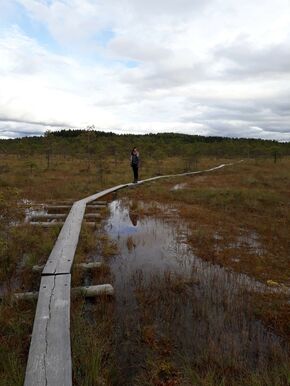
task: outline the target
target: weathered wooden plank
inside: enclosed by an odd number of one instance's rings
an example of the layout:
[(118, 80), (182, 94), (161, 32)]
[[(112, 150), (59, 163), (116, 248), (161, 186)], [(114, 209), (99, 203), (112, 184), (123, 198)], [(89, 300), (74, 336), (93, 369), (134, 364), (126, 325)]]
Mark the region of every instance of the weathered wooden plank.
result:
[(64, 225), (64, 222), (62, 221), (54, 221), (48, 222), (42, 221), (44, 222), (36, 221), (38, 222), (34, 221), (30, 221), (29, 224), (33, 226), (50, 227), (56, 226), (60, 226)]
[(33, 328), (32, 338), (29, 353), (28, 361), (24, 386), (72, 386), (71, 352), (70, 339), (70, 289), (71, 275), (59, 275), (57, 276), (43, 277), (41, 281), (36, 313)]
[(108, 189), (95, 194), (79, 201), (75, 202), (70, 211), (63, 226), (56, 242), (42, 273), (43, 275), (62, 274), (70, 273), (73, 260), (78, 241), (83, 218), (86, 207), (86, 204), (110, 193), (123, 188), (129, 184), (123, 184)]
[(63, 274), (70, 273), (73, 260), (79, 237), (81, 227), (85, 210), (85, 203), (78, 201), (72, 207), (61, 230), (57, 240), (53, 248), (43, 271), (43, 275), (59, 274)]
[[(114, 289), (112, 285), (110, 284), (99, 284), (101, 285), (88, 286), (76, 287), (71, 289), (72, 296), (73, 295), (81, 295), (88, 298), (101, 296), (106, 295), (113, 296), (114, 294)], [(42, 300), (40, 297), (40, 292), (24, 292), (20, 293), (15, 293), (14, 296), (16, 300), (34, 300), (40, 298), (40, 303)], [(52, 276), (47, 276), (44, 278), (62, 277), (67, 275), (54, 275)], [(1, 296), (0, 294), (0, 298), (1, 300)]]
[[(131, 183), (126, 186), (135, 186), (142, 183), (156, 180), (161, 179), (174, 177), (187, 176), (191, 175), (204, 173), (217, 170), (222, 168), (226, 166), (230, 166), (234, 164), (234, 163), (228, 163), (229, 164), (222, 164), (215, 167), (203, 170), (197, 171), (189, 172), (174, 174), (157, 176), (153, 177), (143, 180), (138, 181), (138, 183)], [(242, 160), (235, 162), (236, 163), (240, 163), (244, 161)]]
[(89, 214), (85, 214), (84, 217), (85, 218), (100, 218), (102, 217), (100, 213), (87, 213)]
[(84, 221), (83, 224), (84, 226), (88, 226), (94, 228), (100, 228), (101, 224), (99, 223), (94, 222), (90, 221)]
[[(98, 268), (100, 268), (104, 266), (105, 265), (101, 262), (89, 262), (87, 263), (80, 263), (76, 265), (77, 267), (82, 269), (87, 270)], [(32, 267), (32, 271), (35, 272), (40, 272), (44, 269), (45, 265), (35, 265)]]
[(100, 209), (105, 208), (108, 206), (106, 205), (95, 204), (93, 205), (88, 204), (87, 207), (87, 209)]
[(72, 294), (76, 295), (80, 294), (86, 297), (95, 297), (105, 295), (113, 296), (114, 294), (114, 289), (111, 284), (103, 284), (99, 285), (82, 287), (77, 287), (72, 289)]
[(77, 268), (78, 267), (82, 269), (87, 270), (93, 269), (100, 268), (104, 266), (104, 263), (100, 262), (90, 262), (86, 263), (81, 263), (77, 264)]
[(58, 218), (63, 219), (67, 217), (67, 214), (63, 213), (53, 214), (41, 214), (37, 213), (29, 216), (30, 220), (37, 219), (53, 219)]
[(73, 206), (71, 205), (45, 205), (45, 208), (50, 210), (55, 209), (69, 209)]
[(123, 185), (118, 185), (114, 187), (104, 190), (93, 195), (87, 197), (79, 201), (80, 202), (84, 202), (87, 204), (100, 198), (106, 195), (116, 191), (124, 188), (128, 186), (128, 184), (121, 184)]

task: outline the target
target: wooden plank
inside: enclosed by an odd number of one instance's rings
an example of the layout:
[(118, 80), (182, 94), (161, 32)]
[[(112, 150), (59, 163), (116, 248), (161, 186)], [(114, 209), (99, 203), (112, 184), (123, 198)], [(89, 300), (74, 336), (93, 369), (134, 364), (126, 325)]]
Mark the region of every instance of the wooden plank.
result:
[(72, 293), (75, 295), (79, 295), (78, 294), (82, 295), (86, 297), (95, 297), (104, 295), (113, 296), (114, 294), (114, 289), (111, 284), (103, 284), (99, 285), (82, 287), (77, 287), (72, 289)]
[(44, 222), (36, 221), (38, 222), (32, 221), (30, 221), (29, 224), (33, 226), (50, 227), (57, 226), (61, 226), (65, 223), (64, 222), (58, 221)]
[[(73, 295), (80, 295), (88, 298), (101, 296), (105, 295), (112, 296), (114, 295), (114, 289), (112, 285), (110, 284), (99, 284), (101, 285), (88, 286), (76, 287), (71, 289), (72, 296)], [(33, 300), (37, 299), (41, 296), (39, 292), (24, 292), (22, 293), (15, 293), (14, 295), (15, 299), (20, 300)], [(68, 275), (54, 275), (50, 276), (46, 276), (45, 278), (47, 279), (52, 278), (57, 278), (66, 276)], [(1, 296), (0, 294), (0, 298), (1, 300)]]
[(37, 219), (53, 219), (58, 218), (63, 219), (67, 217), (67, 214), (63, 213), (53, 214), (41, 214), (37, 213), (29, 216), (30, 220)]
[(100, 262), (90, 262), (86, 263), (81, 263), (77, 264), (77, 267), (82, 268), (80, 269), (88, 270), (92, 269), (101, 268), (104, 266), (104, 263)]
[(84, 202), (87, 204), (100, 198), (106, 195), (116, 191), (124, 188), (128, 186), (130, 184), (121, 184), (123, 185), (118, 185), (114, 187), (110, 188), (95, 194), (87, 197), (79, 201), (80, 202)]
[(82, 223), (85, 210), (85, 204), (79, 201), (74, 204), (70, 212), (67, 217), (49, 257), (42, 274), (45, 275), (59, 274), (63, 274), (70, 273), (72, 265)]
[(49, 210), (56, 209), (69, 209), (73, 206), (71, 205), (45, 205), (44, 207)]
[[(77, 267), (82, 269), (87, 270), (98, 268), (100, 268), (105, 265), (101, 262), (90, 262), (86, 263), (80, 263), (76, 265)], [(44, 269), (45, 265), (35, 265), (32, 267), (32, 271), (35, 272), (40, 272)]]
[(108, 206), (106, 205), (102, 205), (98, 204), (90, 205), (89, 204), (85, 207), (88, 209), (98, 209), (105, 208)]
[(43, 277), (41, 281), (39, 294), (29, 354), (24, 386), (72, 386), (71, 354), (70, 337), (70, 293), (71, 275), (59, 275), (57, 276)]
[(105, 190), (88, 197), (79, 201), (75, 202), (70, 211), (63, 226), (42, 273), (42, 275), (65, 274), (71, 272), (71, 267), (73, 262), (74, 256), (78, 241), (83, 218), (86, 208), (86, 204), (110, 193), (126, 187), (129, 185), (127, 184), (123, 184)]
[(98, 219), (102, 217), (100, 213), (88, 213), (84, 215), (84, 218), (98, 218)]

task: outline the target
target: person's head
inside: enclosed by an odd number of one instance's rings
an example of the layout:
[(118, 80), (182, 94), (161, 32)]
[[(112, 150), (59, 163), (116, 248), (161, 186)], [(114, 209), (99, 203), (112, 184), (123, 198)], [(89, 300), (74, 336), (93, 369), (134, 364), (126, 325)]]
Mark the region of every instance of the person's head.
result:
[(132, 155), (138, 153), (137, 149), (138, 148), (134, 147), (131, 152)]

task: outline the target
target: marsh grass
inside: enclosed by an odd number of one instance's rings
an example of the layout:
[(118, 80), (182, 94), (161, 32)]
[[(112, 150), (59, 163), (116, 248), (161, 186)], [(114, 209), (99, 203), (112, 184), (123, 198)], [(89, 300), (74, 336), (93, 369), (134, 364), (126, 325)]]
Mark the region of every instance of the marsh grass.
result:
[(0, 329), (1, 333), (0, 346), (0, 386), (22, 386), (23, 384), (27, 357), (30, 341), (29, 337), (32, 331), (32, 326), (36, 304), (33, 302), (13, 302), (12, 299), (7, 296), (0, 304)]
[[(188, 240), (195, 254), (210, 263), (214, 263), (251, 276), (265, 283), (269, 280), (277, 281), (280, 287), (290, 285), (289, 244), (290, 220), (290, 159), (284, 159), (278, 166), (267, 161), (249, 162), (207, 174), (185, 178), (186, 184), (184, 188), (177, 190), (171, 189), (180, 179), (157, 181), (145, 187), (139, 186), (133, 191), (127, 191), (125, 196), (150, 203), (153, 196), (156, 201), (177, 207), (180, 221), (185, 221), (189, 225)], [(197, 318), (206, 317), (208, 326), (214, 323), (213, 329), (204, 330), (199, 326), (199, 334), (188, 340), (207, 349), (202, 353), (195, 352), (192, 359), (187, 353), (183, 357), (184, 363), (182, 380), (156, 381), (154, 367), (147, 367), (142, 374), (134, 374), (141, 384), (165, 384), (228, 385), (290, 385), (288, 348), (283, 351), (277, 342), (271, 341), (271, 333), (278, 334), (286, 341), (290, 342), (290, 313), (289, 298), (281, 294), (244, 294), (244, 302), (238, 299), (237, 304), (241, 307), (238, 314), (225, 303), (228, 294), (218, 291), (213, 282), (210, 287), (218, 292), (226, 316), (219, 324), (219, 317), (213, 313), (219, 303), (208, 306), (203, 300), (200, 311), (197, 298), (193, 308)], [(141, 321), (148, 320), (152, 337), (156, 335), (152, 326), (156, 329), (156, 317), (150, 317), (150, 307), (155, 304), (156, 309), (162, 309), (164, 299), (156, 294), (156, 288), (150, 284), (147, 289), (137, 290), (138, 305), (143, 305)], [(227, 331), (218, 334), (220, 341), (210, 340), (206, 343), (200, 341), (200, 336), (211, 337), (216, 330), (216, 326), (238, 325), (243, 311), (242, 319), (253, 324), (250, 330), (254, 333), (253, 325), (260, 325), (260, 333), (250, 337), (240, 325), (240, 330), (246, 335), (234, 343), (236, 338)], [(180, 312), (176, 312), (172, 318), (166, 325), (174, 326)], [(166, 293), (173, 307), (174, 302), (171, 292), (167, 289)], [(160, 216), (159, 210), (157, 209), (144, 215)], [(230, 347), (228, 354), (220, 351), (220, 347)], [(167, 336), (171, 337), (181, 329), (177, 327)], [(263, 339), (263, 326), (269, 329)], [(240, 351), (241, 347), (244, 354), (239, 359)], [(165, 280), (159, 278), (161, 287)], [(166, 331), (165, 325), (158, 330)], [(264, 338), (269, 340), (265, 347)], [(175, 361), (175, 368), (181, 369)], [(190, 329), (194, 330), (194, 326), (190, 323)], [(172, 342), (173, 347), (177, 347), (177, 343)], [(211, 313), (207, 315), (207, 308)], [(162, 314), (166, 316), (166, 309)]]
[(118, 357), (122, 359), (118, 385), (264, 385), (288, 385), (290, 367), (288, 347), (282, 340), (265, 329), (261, 323), (254, 318), (250, 292), (241, 291), (234, 276), (230, 276), (220, 281), (213, 270), (209, 275), (207, 271), (197, 274), (194, 270), (188, 278), (172, 272), (166, 272), (162, 275), (154, 274), (146, 277), (141, 271), (136, 271), (132, 277), (136, 306), (133, 315), (128, 314), (121, 323), (124, 335), (119, 336), (120, 341), (126, 342), (126, 346), (120, 349)]
[[(46, 158), (38, 155), (21, 158), (14, 155), (6, 155), (5, 162), (9, 164), (9, 168), (5, 170), (5, 174), (0, 174), (0, 185), (5, 189), (13, 188), (18, 190), (21, 196), (26, 198), (45, 202), (48, 200), (57, 200), (67, 198), (79, 199), (100, 190), (122, 183), (130, 182), (132, 178), (132, 172), (127, 158), (118, 160), (118, 167), (116, 167), (115, 161), (110, 157), (104, 158), (102, 170), (100, 171), (98, 160), (92, 159), (89, 169), (87, 159), (72, 157), (63, 157), (59, 155), (54, 155), (51, 162), (50, 168), (47, 168), (47, 163)], [(184, 171), (184, 161), (180, 158), (173, 157), (163, 160), (161, 169), (154, 159), (144, 159), (140, 168), (140, 178), (143, 179), (159, 174), (178, 173)], [(215, 166), (216, 159), (200, 159), (199, 167)]]
[[(89, 386), (94, 385), (98, 386), (113, 385), (115, 376), (114, 351), (112, 344), (113, 330), (115, 321), (114, 318), (114, 300), (109, 297), (103, 296), (93, 300), (87, 300), (82, 297), (73, 298), (71, 306), (71, 330), (72, 350), (73, 372), (73, 383), (76, 385)], [(88, 227), (83, 227), (81, 232), (73, 268), (72, 281), (72, 286), (105, 284), (109, 284), (113, 281), (109, 267), (105, 262), (116, 253), (116, 245), (109, 239), (107, 235)], [(82, 271), (77, 267), (77, 263), (91, 261), (96, 259), (104, 263), (102, 267), (88, 271)]]
[[(159, 386), (188, 385), (271, 385), (283, 386), (289, 384), (289, 363), (285, 348), (275, 334), (265, 330), (263, 324), (289, 340), (290, 317), (285, 298), (270, 296), (250, 296), (245, 291), (233, 301), (213, 280), (203, 293), (199, 277), (193, 272), (190, 277), (185, 279), (168, 272), (164, 275), (145, 278), (139, 271), (132, 278), (134, 301), (129, 307), (124, 319), (116, 321), (116, 303), (103, 299), (91, 303), (82, 298), (74, 299), (72, 305), (72, 341), (74, 385), (155, 385)], [(266, 160), (250, 161), (207, 174), (181, 178), (187, 184), (185, 189), (171, 191), (172, 185), (180, 182), (180, 178), (159, 181), (124, 192), (126, 196), (149, 201), (168, 203), (176, 208), (181, 219), (192, 225), (188, 240), (197, 256), (239, 272), (244, 272), (264, 282), (270, 279), (289, 285), (289, 236), (290, 160), (286, 158), (275, 164)], [(39, 277), (32, 274), (30, 268), (34, 264), (45, 263), (60, 229), (40, 230), (25, 226), (15, 228), (10, 226), (11, 222), (23, 219), (23, 210), (16, 204), (22, 198), (44, 202), (50, 200), (77, 199), (102, 189), (132, 180), (131, 171), (127, 160), (120, 160), (118, 167), (109, 159), (102, 175), (94, 162), (89, 169), (85, 159), (53, 157), (48, 170), (46, 158), (35, 156), (23, 159), (7, 155), (0, 181), (2, 191), (0, 196), (1, 216), (0, 234), (1, 260), (0, 277), (9, 284), (6, 300), (0, 304), (0, 385), (22, 385), (36, 304), (22, 302), (12, 303), (10, 299), (13, 283), (23, 290), (37, 289)], [(108, 262), (118, 252), (117, 247), (107, 236), (83, 229), (75, 261), (89, 261), (94, 255)], [(155, 160), (145, 160), (140, 171), (141, 179), (158, 174), (179, 173), (185, 170), (184, 159), (169, 158), (156, 167)], [(108, 266), (101, 271), (93, 271), (87, 278), (73, 266), (73, 285), (102, 283), (113, 279)], [(162, 216), (160, 208), (154, 203), (142, 209), (138, 205), (131, 210), (142, 216)], [(198, 169), (212, 167), (227, 160), (199, 159)], [(250, 245), (253, 233), (259, 246)], [(241, 242), (241, 236), (248, 238), (249, 242)], [(184, 331), (190, 332), (190, 340)]]
[(113, 304), (105, 298), (99, 299), (93, 304), (88, 304), (84, 298), (73, 299), (72, 307), (71, 328), (73, 371), (73, 383), (76, 385), (88, 386), (95, 385), (111, 385), (114, 378), (114, 366), (112, 350), (113, 307)]
[[(72, 349), (73, 371), (73, 380), (75, 385), (85, 386), (98, 385), (113, 385), (115, 377), (115, 352), (112, 345), (112, 341), (114, 324), (114, 301), (109, 297), (103, 296), (91, 301), (81, 297), (73, 299), (71, 307), (71, 329)], [(116, 246), (111, 243), (108, 237), (88, 228), (84, 228), (81, 233), (76, 256), (76, 263), (87, 261), (97, 254), (100, 258), (105, 260), (109, 258), (115, 250)], [(106, 284), (113, 282), (109, 266), (104, 263), (103, 267), (92, 270), (88, 272), (82, 271), (74, 264), (72, 279), (72, 286)], [(105, 254), (99, 255), (100, 252)]]

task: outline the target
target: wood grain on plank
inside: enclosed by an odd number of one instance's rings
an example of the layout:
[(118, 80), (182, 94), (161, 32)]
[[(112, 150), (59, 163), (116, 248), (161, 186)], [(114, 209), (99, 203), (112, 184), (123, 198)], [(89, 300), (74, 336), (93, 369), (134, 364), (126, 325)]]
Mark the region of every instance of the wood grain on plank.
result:
[(52, 250), (44, 269), (42, 275), (67, 274), (71, 272), (71, 268), (79, 238), (80, 231), (84, 215), (85, 209), (85, 204), (80, 202), (76, 202), (72, 207), (61, 230), (57, 240)]
[(33, 329), (32, 338), (29, 353), (28, 361), (24, 386), (70, 386), (72, 382), (71, 353), (70, 338), (70, 291), (71, 275), (58, 275), (56, 276), (42, 277)]

